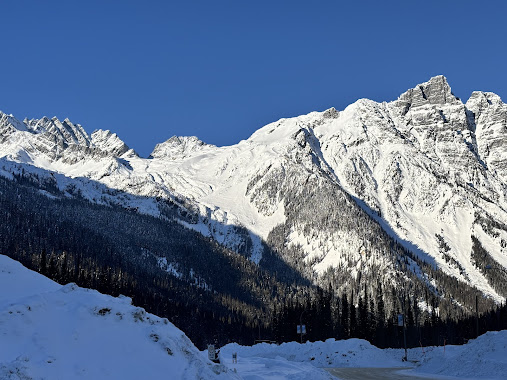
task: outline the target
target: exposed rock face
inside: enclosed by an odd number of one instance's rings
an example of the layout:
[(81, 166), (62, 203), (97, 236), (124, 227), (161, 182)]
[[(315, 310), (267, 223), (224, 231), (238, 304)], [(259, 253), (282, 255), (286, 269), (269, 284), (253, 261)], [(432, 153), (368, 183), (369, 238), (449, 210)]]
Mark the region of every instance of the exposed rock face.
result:
[(130, 150), (126, 144), (109, 131), (95, 131), (90, 137), (81, 125), (72, 123), (69, 119), (65, 119), (63, 122), (56, 118), (26, 119), (22, 122), (9, 115), (0, 113), (0, 140), (4, 145), (3, 153), (9, 153), (12, 158), (33, 163), (35, 158), (42, 158), (51, 162), (60, 162), (71, 165), (90, 159), (98, 160), (105, 159), (114, 159), (128, 152), (136, 156), (134, 151)]
[(90, 139), (88, 135), (81, 125), (77, 124), (75, 125), (67, 118), (62, 122), (55, 117), (51, 119), (44, 117), (40, 119), (25, 120), (28, 129), (37, 134), (42, 133), (46, 133), (53, 136), (56, 141), (61, 141), (68, 145), (75, 144), (77, 145), (90, 146)]
[(121, 156), (129, 151), (132, 152), (128, 146), (114, 133), (113, 133), (108, 130), (97, 130), (92, 133), (91, 138), (91, 144), (102, 151), (109, 153), (114, 156)]
[(405, 113), (411, 108), (416, 108), (422, 106), (433, 104), (433, 105), (460, 104), (461, 102), (452, 94), (451, 89), (444, 76), (437, 76), (432, 78), (427, 82), (419, 85), (401, 95), (396, 103), (398, 107), (402, 107)]
[(495, 172), (504, 182), (507, 182), (507, 105), (503, 103), (499, 96), (495, 94), (486, 92), (474, 92), (465, 105), (470, 112), (471, 118), (476, 137), (478, 154), (482, 161), (490, 170)]
[(9, 136), (18, 131), (26, 131), (26, 126), (11, 115), (8, 115), (0, 111), (0, 143), (4, 143), (9, 137)]

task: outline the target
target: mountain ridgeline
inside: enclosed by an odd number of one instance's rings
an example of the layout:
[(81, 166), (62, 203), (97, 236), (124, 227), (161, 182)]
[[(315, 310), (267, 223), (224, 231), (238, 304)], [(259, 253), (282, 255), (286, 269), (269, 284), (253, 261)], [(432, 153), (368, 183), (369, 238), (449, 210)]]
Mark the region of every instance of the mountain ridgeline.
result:
[(173, 137), (157, 146), (149, 158), (141, 158), (111, 131), (96, 131), (89, 135), (80, 124), (48, 118), (21, 121), (0, 112), (0, 195), (1, 207), (0, 251), (61, 282), (73, 281), (114, 295), (122, 293), (133, 297), (134, 303), (171, 320), (201, 347), (214, 338), (249, 343), (255, 339), (292, 340), (300, 314), (309, 321), (309, 339), (356, 336), (366, 338), (381, 346), (397, 346), (400, 334), (393, 322), (400, 311), (406, 313), (410, 326), (409, 344), (438, 344), (441, 337), (458, 342), (477, 333), (472, 318), (478, 308), (481, 330), (503, 327), (507, 292), (507, 107), (496, 94), (475, 91), (465, 104), (454, 96), (445, 78), (440, 75), (403, 93), (396, 101), (381, 104), (362, 98), (342, 111), (332, 109), (271, 123), (236, 145), (222, 148), (207, 144), (194, 137)]

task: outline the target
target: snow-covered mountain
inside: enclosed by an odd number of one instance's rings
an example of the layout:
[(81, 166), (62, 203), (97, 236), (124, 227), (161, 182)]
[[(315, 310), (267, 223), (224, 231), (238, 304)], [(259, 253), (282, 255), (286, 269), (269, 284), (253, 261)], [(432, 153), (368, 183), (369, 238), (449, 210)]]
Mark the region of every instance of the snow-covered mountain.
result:
[[(232, 146), (220, 147), (206, 144), (195, 137), (174, 137), (156, 146), (149, 158), (141, 158), (110, 131), (96, 131), (90, 137), (79, 124), (47, 118), (20, 122), (11, 115), (0, 113), (0, 173), (18, 172), (28, 164), (41, 168), (64, 188), (69, 178), (74, 178), (85, 197), (98, 202), (112, 196), (107, 188), (122, 191), (116, 202), (129, 207), (140, 196), (144, 200), (135, 204), (139, 211), (157, 215), (161, 212), (156, 203), (161, 199), (168, 199), (179, 207), (180, 222), (251, 258), (257, 264), (262, 258), (263, 242), (275, 248), (285, 259), (302, 262), (319, 278), (331, 268), (346, 268), (354, 278), (367, 267), (384, 270), (387, 276), (396, 272), (395, 263), (386, 258), (387, 243), (379, 249), (378, 241), (389, 235), (418, 257), (465, 283), (473, 286), (500, 302), (507, 294), (506, 289), (491, 279), (489, 268), (493, 268), (507, 279), (507, 105), (495, 94), (475, 91), (465, 104), (453, 95), (445, 77), (438, 76), (407, 91), (394, 101), (380, 103), (362, 98), (342, 111), (331, 109), (271, 123), (256, 131), (251, 137)], [(85, 185), (88, 179), (106, 186)], [(54, 171), (67, 177), (54, 176)]]
[(93, 379), (131, 379), (168, 377), (178, 379), (239, 379), (237, 375), (222, 366), (214, 364), (202, 355), (183, 332), (165, 319), (146, 313), (144, 309), (132, 306), (130, 298), (124, 297), (116, 298), (70, 284), (62, 286), (26, 268), (5, 256), (0, 255), (0, 332), (0, 378), (5, 379)]

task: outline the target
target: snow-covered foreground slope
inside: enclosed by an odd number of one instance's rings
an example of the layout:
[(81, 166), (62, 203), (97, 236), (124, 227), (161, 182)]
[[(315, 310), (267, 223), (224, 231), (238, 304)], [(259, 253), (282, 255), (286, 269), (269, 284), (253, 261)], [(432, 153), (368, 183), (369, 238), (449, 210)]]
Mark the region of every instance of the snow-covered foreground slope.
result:
[[(313, 376), (308, 366), (323, 368), (385, 368), (408, 367), (402, 373), (434, 379), (505, 379), (507, 371), (507, 331), (489, 332), (463, 346), (429, 347), (408, 350), (408, 362), (401, 362), (405, 350), (395, 349), (380, 349), (363, 340), (353, 339), (338, 341), (331, 339), (324, 342), (310, 342), (303, 344), (292, 342), (279, 345), (261, 344), (250, 347), (229, 344), (222, 348), (222, 361), (228, 368), (236, 368), (239, 374), (246, 379), (268, 378), (277, 379), (303, 379), (307, 378), (318, 379), (322, 376), (318, 371)], [(232, 355), (235, 351), (238, 355), (238, 364), (232, 363)], [(307, 377), (298, 377), (296, 368), (301, 370)]]
[(128, 297), (115, 298), (71, 284), (62, 286), (34, 272), (30, 271), (17, 262), (0, 254), (0, 379), (227, 379), (239, 378), (219, 365), (213, 364), (203, 357), (184, 333), (166, 320), (147, 313), (143, 309), (132, 306)]

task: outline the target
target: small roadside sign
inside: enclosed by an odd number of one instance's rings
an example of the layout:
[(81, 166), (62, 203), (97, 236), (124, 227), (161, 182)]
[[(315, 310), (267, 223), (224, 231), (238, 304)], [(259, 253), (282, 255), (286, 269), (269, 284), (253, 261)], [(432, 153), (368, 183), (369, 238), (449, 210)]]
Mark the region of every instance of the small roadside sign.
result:
[(297, 325), (297, 333), (300, 334), (306, 334), (306, 325)]
[(398, 326), (403, 327), (404, 325), (404, 321), (403, 314), (398, 314)]
[(208, 345), (208, 356), (209, 360), (213, 361), (216, 360), (216, 353), (215, 346), (213, 345)]

